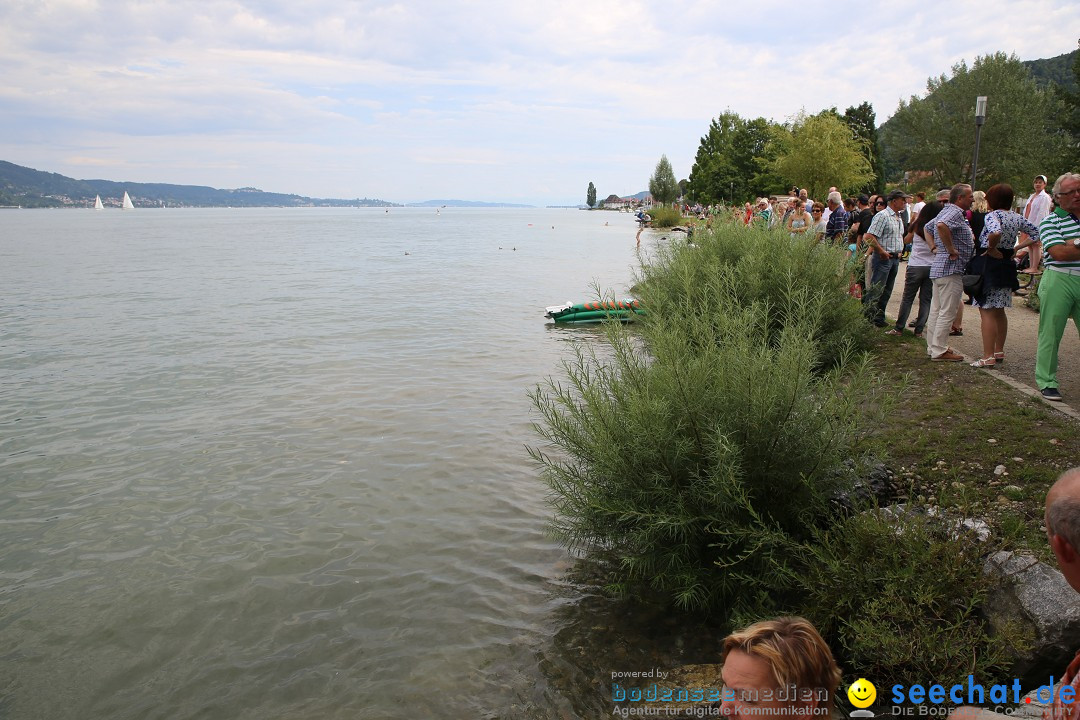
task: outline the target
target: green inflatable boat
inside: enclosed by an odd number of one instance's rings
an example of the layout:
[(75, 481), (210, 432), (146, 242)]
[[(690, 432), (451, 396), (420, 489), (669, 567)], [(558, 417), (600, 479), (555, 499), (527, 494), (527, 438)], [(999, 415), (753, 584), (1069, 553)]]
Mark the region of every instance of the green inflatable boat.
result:
[(547, 307), (545, 311), (545, 316), (558, 324), (578, 324), (599, 323), (606, 319), (610, 319), (625, 322), (632, 320), (637, 315), (642, 315), (646, 312), (641, 309), (637, 300), (628, 298), (624, 300), (595, 301), (575, 304), (569, 302), (563, 305)]

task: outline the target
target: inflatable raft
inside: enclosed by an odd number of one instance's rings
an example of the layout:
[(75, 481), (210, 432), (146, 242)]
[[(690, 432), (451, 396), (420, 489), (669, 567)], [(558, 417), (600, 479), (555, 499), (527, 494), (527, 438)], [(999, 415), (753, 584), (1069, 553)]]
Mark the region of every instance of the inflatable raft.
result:
[(606, 319), (612, 319), (625, 322), (633, 319), (635, 315), (642, 315), (646, 312), (641, 309), (637, 300), (629, 298), (624, 300), (595, 301), (575, 304), (569, 302), (563, 305), (547, 307), (544, 316), (559, 324), (575, 324), (598, 323)]

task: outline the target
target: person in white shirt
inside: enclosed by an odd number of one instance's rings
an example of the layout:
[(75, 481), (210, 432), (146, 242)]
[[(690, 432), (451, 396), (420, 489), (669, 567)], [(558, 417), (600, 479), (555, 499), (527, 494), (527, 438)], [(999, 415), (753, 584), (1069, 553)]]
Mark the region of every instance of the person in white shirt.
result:
[[(1051, 198), (1045, 190), (1047, 179), (1043, 174), (1035, 177), (1033, 185), (1035, 192), (1026, 203), (1023, 215), (1033, 225), (1038, 226), (1042, 219), (1050, 214), (1051, 204)], [(1029, 252), (1030, 264), (1030, 272), (1035, 273), (1039, 272), (1042, 253), (1042, 244), (1037, 241), (1031, 245)], [(1026, 241), (1029, 237), (1025, 234), (1021, 234), (1021, 241)]]
[(910, 207), (910, 215), (909, 220), (913, 223), (925, 205), (925, 192), (920, 191), (915, 193), (915, 198), (916, 202)]

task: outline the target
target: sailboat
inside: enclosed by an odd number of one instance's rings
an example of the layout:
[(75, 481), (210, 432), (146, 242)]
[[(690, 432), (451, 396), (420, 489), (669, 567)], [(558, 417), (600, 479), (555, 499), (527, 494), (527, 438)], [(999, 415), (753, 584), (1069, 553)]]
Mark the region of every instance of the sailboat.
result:
[(125, 190), (122, 203), (122, 209), (127, 210), (134, 209), (134, 206), (127, 192)]
[(99, 195), (95, 196), (94, 210), (103, 210), (104, 208), (103, 204)]

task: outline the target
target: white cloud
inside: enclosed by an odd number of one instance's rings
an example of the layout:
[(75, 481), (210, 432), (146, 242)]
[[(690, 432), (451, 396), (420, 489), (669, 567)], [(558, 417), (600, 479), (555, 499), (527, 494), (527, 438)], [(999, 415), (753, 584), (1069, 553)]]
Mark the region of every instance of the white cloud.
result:
[(605, 193), (641, 190), (661, 153), (667, 153), (680, 177), (688, 176), (699, 138), (722, 110), (782, 120), (801, 109), (843, 108), (870, 100), (880, 121), (895, 111), (899, 100), (924, 91), (927, 76), (948, 72), (955, 62), (1002, 49), (1027, 60), (1071, 51), (1080, 35), (1080, 17), (1068, 0), (961, 0), (930, 11), (843, 2), (795, 5), (779, 0), (763, 0), (747, 7), (683, 0), (658, 5), (637, 0), (552, 1), (541, 5), (474, 0), (452, 3), (369, 0), (231, 0), (220, 2), (160, 0), (17, 0), (0, 5), (0, 62), (6, 70), (0, 93), (0, 159), (80, 177), (91, 168), (103, 178), (235, 186), (247, 185), (319, 196), (373, 196), (411, 201), (429, 196), (576, 202), (590, 179)]

